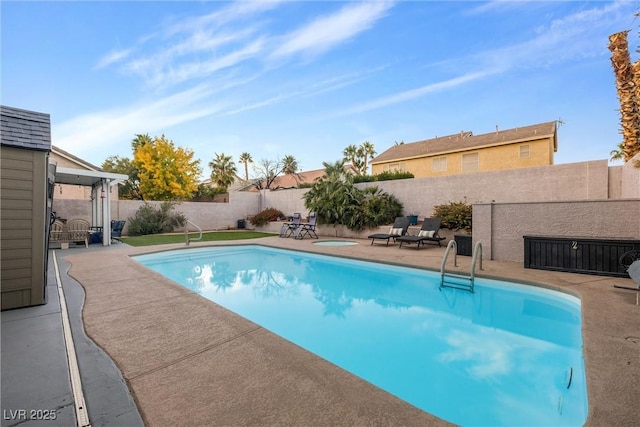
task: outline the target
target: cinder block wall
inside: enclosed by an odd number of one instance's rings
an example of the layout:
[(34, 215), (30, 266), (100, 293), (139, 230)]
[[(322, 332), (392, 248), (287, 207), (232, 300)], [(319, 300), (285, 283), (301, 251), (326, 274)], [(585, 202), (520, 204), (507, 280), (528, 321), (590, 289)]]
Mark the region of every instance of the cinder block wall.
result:
[(524, 235), (544, 236), (620, 238), (640, 239), (640, 199), (619, 199), (617, 200), (602, 200), (584, 201), (477, 204), (473, 206), (473, 236), (474, 246), (477, 241), (482, 241), (484, 258), (503, 261), (524, 262)]
[[(483, 242), (484, 258), (520, 262), (523, 258), (523, 234), (533, 234), (640, 238), (638, 222), (640, 215), (640, 169), (633, 167), (630, 162), (622, 166), (610, 168), (605, 160), (560, 165), (432, 178), (412, 179), (359, 184), (360, 188), (375, 185), (398, 198), (403, 205), (405, 214), (417, 214), (420, 218), (432, 216), (435, 205), (464, 200), (474, 205), (473, 220), (474, 243), (479, 240)], [(178, 209), (204, 230), (224, 229), (237, 226), (237, 219), (244, 219), (272, 206), (286, 214), (297, 212), (308, 214), (303, 197), (308, 189), (253, 192), (232, 192), (228, 203), (180, 203)], [(91, 221), (91, 204), (85, 200), (54, 200), (54, 208), (61, 217), (71, 218), (78, 217)], [(134, 201), (112, 201), (112, 219), (126, 219), (134, 216), (142, 202)], [(358, 233), (322, 226), (318, 230), (320, 235), (328, 237), (364, 237), (376, 230), (368, 230)]]
[[(237, 221), (259, 212), (259, 203), (260, 195), (256, 193), (242, 192), (230, 193), (229, 203), (212, 203), (184, 202), (177, 204), (176, 210), (182, 213), (191, 221), (196, 224), (204, 230), (226, 229), (237, 226)], [(92, 222), (91, 203), (85, 200), (64, 200), (54, 200), (54, 209), (59, 217), (68, 219), (81, 218)], [(127, 220), (132, 217), (144, 202), (142, 201), (121, 200), (111, 202), (111, 213), (112, 219), (120, 219)], [(123, 231), (124, 236), (128, 231), (128, 221)], [(162, 202), (148, 202), (154, 205), (159, 206)]]

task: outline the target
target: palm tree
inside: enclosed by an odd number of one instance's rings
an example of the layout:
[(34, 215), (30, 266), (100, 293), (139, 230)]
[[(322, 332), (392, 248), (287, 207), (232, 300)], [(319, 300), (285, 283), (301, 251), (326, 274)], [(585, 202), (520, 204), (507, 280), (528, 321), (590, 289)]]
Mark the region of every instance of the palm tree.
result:
[[(640, 135), (637, 130), (640, 128), (640, 105), (638, 101), (640, 77), (636, 74), (640, 67), (635, 63), (631, 64), (631, 58), (629, 53), (627, 37), (628, 30), (609, 35), (609, 50), (612, 52), (611, 61), (616, 80), (616, 87), (620, 105), (620, 119), (622, 138), (622, 152), (624, 157), (624, 161), (628, 161), (640, 151)], [(637, 163), (636, 167), (640, 167), (640, 162)]]
[(625, 149), (624, 142), (620, 142), (617, 147), (617, 148), (611, 151), (610, 154), (610, 160), (613, 161), (624, 161), (625, 158), (624, 147)]
[(232, 156), (226, 156), (224, 153), (220, 154), (215, 153), (215, 158), (209, 163), (209, 167), (212, 169), (211, 176), (211, 180), (216, 183), (220, 187), (226, 189), (234, 182), (237, 171), (235, 163), (232, 160)]
[(244, 164), (245, 174), (245, 180), (247, 181), (249, 180), (248, 173), (248, 163), (253, 163), (253, 160), (251, 156), (248, 152), (243, 152), (239, 157), (239, 162)]
[(353, 165), (357, 167), (358, 149), (355, 145), (351, 144), (344, 149), (343, 154), (343, 158), (345, 162), (349, 162)]
[(136, 150), (140, 147), (152, 142), (152, 139), (148, 133), (146, 134), (136, 134), (134, 139), (132, 141), (132, 151), (135, 153)]
[(363, 164), (363, 173), (366, 174), (367, 172), (368, 164), (368, 160), (369, 156), (373, 157), (376, 153), (373, 144), (368, 141), (365, 141), (360, 147), (362, 153), (364, 157)]
[(290, 155), (287, 155), (283, 158), (282, 163), (282, 170), (284, 174), (289, 175), (296, 174), (299, 168), (298, 163), (294, 156)]

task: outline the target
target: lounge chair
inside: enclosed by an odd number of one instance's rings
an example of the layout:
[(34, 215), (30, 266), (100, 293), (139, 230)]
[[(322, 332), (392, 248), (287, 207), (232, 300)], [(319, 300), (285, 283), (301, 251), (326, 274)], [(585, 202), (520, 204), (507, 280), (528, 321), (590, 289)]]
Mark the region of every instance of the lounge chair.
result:
[(315, 231), (316, 229), (317, 216), (315, 212), (311, 212), (308, 219), (308, 223), (301, 223), (294, 231), (294, 238), (298, 239), (302, 239), (306, 236), (312, 238), (319, 239)]
[(120, 240), (124, 226), (126, 222), (127, 221), (121, 220), (112, 220), (111, 223), (111, 239), (120, 242)]
[(445, 238), (438, 235), (441, 223), (441, 218), (425, 218), (418, 235), (406, 235), (398, 237), (397, 239), (400, 243), (400, 249), (404, 243), (417, 243), (416, 249), (419, 249), (421, 245), (425, 245), (427, 243), (436, 243), (441, 247), (441, 241), (445, 240)]
[(395, 242), (398, 237), (405, 235), (408, 229), (410, 223), (410, 219), (406, 216), (402, 216), (396, 218), (393, 224), (388, 233), (378, 233), (367, 236), (371, 241), (372, 246), (376, 240), (386, 240), (386, 246), (388, 246), (391, 239)]
[(72, 219), (67, 222), (67, 230), (68, 242), (84, 242), (86, 248), (88, 248), (88, 244), (90, 236), (90, 229), (89, 222), (83, 219)]
[(299, 228), (301, 220), (301, 213), (293, 213), (293, 222), (287, 222), (283, 224), (280, 230), (279, 237), (286, 238), (284, 237), (289, 237)]

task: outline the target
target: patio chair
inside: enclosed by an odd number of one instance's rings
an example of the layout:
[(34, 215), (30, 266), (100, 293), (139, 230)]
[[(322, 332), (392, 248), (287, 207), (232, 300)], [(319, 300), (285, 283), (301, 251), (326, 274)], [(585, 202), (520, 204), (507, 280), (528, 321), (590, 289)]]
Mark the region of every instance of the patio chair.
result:
[(371, 241), (372, 246), (376, 240), (385, 240), (388, 247), (389, 242), (392, 238), (394, 243), (398, 237), (405, 235), (408, 229), (410, 223), (410, 219), (406, 216), (402, 216), (396, 218), (393, 224), (388, 233), (378, 233), (367, 236)]
[(404, 243), (417, 243), (416, 249), (418, 250), (420, 246), (429, 243), (437, 244), (441, 247), (441, 242), (446, 239), (438, 235), (441, 223), (441, 218), (425, 218), (421, 228), (417, 235), (406, 235), (398, 237), (396, 240), (400, 242), (400, 249)]
[(315, 212), (311, 212), (308, 219), (308, 223), (301, 223), (298, 228), (294, 230), (294, 238), (298, 239), (302, 239), (306, 236), (312, 238), (319, 239), (315, 231), (316, 228), (317, 216)]
[(120, 240), (124, 226), (126, 221), (122, 220), (112, 220), (111, 223), (111, 239), (120, 242)]
[(283, 224), (280, 230), (279, 237), (285, 238), (290, 236), (299, 228), (301, 220), (301, 213), (293, 213), (293, 222), (287, 222)]
[(640, 250), (633, 250), (625, 252), (621, 255), (619, 262), (621, 267), (638, 286), (634, 288), (626, 286), (614, 284), (614, 287), (619, 288), (640, 291)]
[(51, 225), (50, 230), (49, 241), (49, 245), (56, 243), (60, 244), (68, 242), (67, 231), (66, 225), (63, 221), (59, 220), (55, 220)]
[(88, 244), (90, 236), (90, 227), (89, 222), (83, 219), (72, 219), (67, 222), (67, 230), (68, 242), (72, 242), (76, 243), (80, 242), (84, 242), (86, 248), (88, 248)]

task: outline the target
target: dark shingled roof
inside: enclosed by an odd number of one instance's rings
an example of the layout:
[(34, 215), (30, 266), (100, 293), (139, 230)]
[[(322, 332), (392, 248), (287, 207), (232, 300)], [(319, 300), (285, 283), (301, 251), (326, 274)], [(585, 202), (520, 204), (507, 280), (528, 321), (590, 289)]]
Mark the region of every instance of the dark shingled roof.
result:
[(370, 161), (371, 164), (410, 159), (456, 152), (472, 150), (486, 147), (503, 145), (552, 137), (554, 141), (554, 152), (557, 148), (555, 138), (556, 130), (556, 121), (544, 123), (474, 136), (471, 132), (467, 132), (410, 143), (393, 146)]
[(0, 142), (2, 145), (42, 151), (51, 151), (51, 142), (50, 119), (49, 114), (42, 113), (4, 106), (0, 106)]

